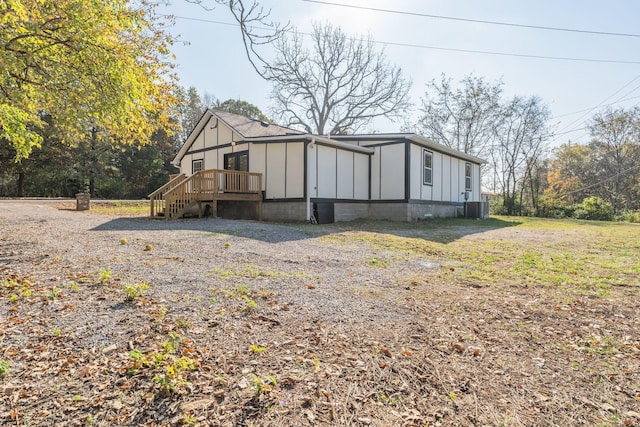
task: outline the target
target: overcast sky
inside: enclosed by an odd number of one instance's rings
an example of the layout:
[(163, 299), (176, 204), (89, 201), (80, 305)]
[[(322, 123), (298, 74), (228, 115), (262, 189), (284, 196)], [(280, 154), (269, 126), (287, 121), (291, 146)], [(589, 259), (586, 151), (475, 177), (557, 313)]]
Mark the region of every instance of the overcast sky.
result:
[[(413, 82), (411, 101), (418, 107), (427, 82), (440, 78), (442, 73), (456, 81), (470, 73), (492, 82), (502, 78), (506, 95), (539, 96), (549, 107), (558, 126), (555, 146), (570, 141), (585, 143), (590, 139), (583, 129), (590, 117), (605, 105), (628, 108), (640, 104), (640, 2), (636, 0), (542, 0), (530, 1), (494, 0), (327, 0), (327, 3), (393, 10), (403, 14), (316, 3), (303, 0), (258, 0), (267, 9), (271, 9), (272, 20), (296, 26), (301, 32), (310, 32), (313, 22), (329, 22), (354, 36), (369, 35), (384, 48), (389, 61), (402, 67), (403, 71)], [(233, 17), (222, 5), (208, 11), (185, 0), (171, 0), (171, 4), (159, 8), (157, 12), (176, 15), (172, 33), (188, 44), (177, 43), (174, 48), (181, 86), (195, 86), (200, 93), (208, 93), (221, 100), (232, 98), (249, 101), (267, 112), (271, 87), (254, 72), (244, 54), (239, 28), (233, 25)], [(627, 34), (627, 36), (548, 30), (463, 21), (466, 19), (545, 27)], [(398, 132), (402, 123), (377, 121), (373, 130), (380, 132)], [(535, 58), (510, 55), (522, 55), (582, 59), (586, 61)], [(454, 18), (448, 19), (412, 15), (410, 13)], [(401, 46), (383, 43), (409, 44), (422, 47)], [(214, 0), (204, 0), (208, 6), (215, 6)]]

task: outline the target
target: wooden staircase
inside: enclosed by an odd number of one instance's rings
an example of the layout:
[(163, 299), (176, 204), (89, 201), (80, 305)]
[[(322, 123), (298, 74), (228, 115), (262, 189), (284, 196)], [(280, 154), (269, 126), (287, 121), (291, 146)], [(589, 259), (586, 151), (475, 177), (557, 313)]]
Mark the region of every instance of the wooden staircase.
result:
[(167, 219), (181, 217), (194, 206), (198, 205), (199, 218), (203, 216), (203, 202), (211, 202), (214, 216), (217, 212), (217, 201), (222, 200), (249, 201), (258, 203), (258, 215), (261, 220), (262, 184), (262, 174), (230, 170), (209, 169), (197, 172), (188, 177), (183, 174), (178, 175), (148, 196), (150, 200), (150, 217), (161, 217)]

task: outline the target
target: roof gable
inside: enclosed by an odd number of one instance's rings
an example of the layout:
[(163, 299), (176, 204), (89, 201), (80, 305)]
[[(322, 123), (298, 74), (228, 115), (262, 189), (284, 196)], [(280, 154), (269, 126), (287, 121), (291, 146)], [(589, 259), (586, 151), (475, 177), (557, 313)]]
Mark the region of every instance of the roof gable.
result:
[(234, 131), (245, 138), (267, 137), (272, 136), (301, 135), (305, 133), (296, 130), (273, 124), (266, 123), (259, 120), (255, 120), (241, 115), (218, 110), (211, 110), (212, 114), (217, 117), (230, 127)]
[(281, 126), (266, 123), (240, 115), (219, 110), (207, 109), (189, 135), (172, 162), (175, 166), (179, 163), (207, 124), (213, 118), (223, 122), (232, 132), (240, 136), (244, 139), (249, 138), (270, 137), (296, 135), (305, 135), (302, 132)]

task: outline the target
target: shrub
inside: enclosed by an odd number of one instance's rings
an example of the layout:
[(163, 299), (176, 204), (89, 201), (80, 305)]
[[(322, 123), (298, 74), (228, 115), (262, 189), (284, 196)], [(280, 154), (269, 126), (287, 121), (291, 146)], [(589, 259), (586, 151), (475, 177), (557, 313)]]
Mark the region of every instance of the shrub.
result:
[(608, 202), (595, 196), (585, 198), (575, 211), (574, 216), (577, 219), (609, 221), (613, 220), (614, 214), (612, 205)]
[(640, 223), (640, 210), (635, 210), (637, 211), (626, 211), (615, 217), (616, 221), (621, 221), (635, 223)]

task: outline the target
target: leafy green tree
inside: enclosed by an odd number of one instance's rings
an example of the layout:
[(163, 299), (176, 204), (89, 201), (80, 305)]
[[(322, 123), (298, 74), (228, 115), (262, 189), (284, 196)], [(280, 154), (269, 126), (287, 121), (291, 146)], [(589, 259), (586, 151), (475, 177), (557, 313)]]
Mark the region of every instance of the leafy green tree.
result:
[[(595, 114), (588, 126), (593, 139), (586, 145), (564, 145), (559, 148), (551, 165), (548, 177), (549, 185), (544, 194), (545, 205), (556, 211), (561, 210), (569, 211), (589, 198), (596, 197), (602, 200), (612, 207), (614, 214), (620, 214), (640, 209), (640, 143), (640, 108), (610, 110), (608, 109)], [(576, 211), (580, 210), (582, 217), (587, 209), (580, 205)]]
[(569, 207), (579, 202), (589, 195), (588, 187), (594, 182), (595, 171), (593, 171), (591, 158), (592, 154), (589, 146), (567, 143), (555, 150), (554, 157), (550, 163), (547, 179), (547, 184), (542, 197), (541, 216), (564, 216), (570, 212)]
[(267, 123), (271, 122), (262, 112), (258, 107), (246, 101), (230, 99), (223, 102), (216, 103), (214, 107), (219, 110), (226, 111), (232, 113), (237, 114)]
[(17, 159), (25, 158), (44, 141), (38, 129), (48, 125), (40, 118), (43, 111), (53, 118), (62, 142), (77, 142), (92, 128), (107, 130), (110, 138), (122, 144), (145, 144), (156, 128), (170, 125), (166, 106), (174, 104), (172, 92), (173, 80), (169, 58), (170, 37), (164, 32), (163, 24), (154, 12), (154, 3), (145, 1), (133, 3), (127, 0), (8, 0), (0, 2), (0, 142), (14, 147)]
[[(74, 167), (73, 150), (66, 145), (61, 143), (53, 131), (53, 126), (48, 126), (38, 131), (42, 140), (41, 147), (33, 152), (31, 156), (18, 162), (15, 161), (16, 151), (12, 145), (0, 145), (0, 178), (4, 184), (0, 191), (1, 196), (47, 196), (58, 197), (71, 196), (81, 188), (81, 183)], [(50, 124), (52, 117), (42, 114), (41, 120)]]

